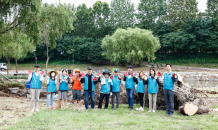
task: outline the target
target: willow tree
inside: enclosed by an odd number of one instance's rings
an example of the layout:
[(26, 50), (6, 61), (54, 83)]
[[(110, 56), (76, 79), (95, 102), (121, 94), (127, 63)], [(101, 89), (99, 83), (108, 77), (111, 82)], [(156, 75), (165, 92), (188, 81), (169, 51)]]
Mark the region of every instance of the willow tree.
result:
[(17, 71), (17, 60), (21, 59), (19, 58), (24, 58), (27, 54), (27, 53), (32, 51), (37, 46), (31, 42), (31, 38), (30, 38), (23, 32), (16, 31), (12, 30), (11, 30), (1, 36), (5, 39), (1, 40), (4, 41), (5, 44), (0, 48), (0, 58), (2, 58), (2, 57), (6, 60), (8, 64), (7, 65), (7, 75), (10, 68), (10, 61), (11, 59), (15, 59), (16, 65), (16, 73)]
[(62, 36), (65, 32), (71, 32), (73, 29), (73, 22), (75, 19), (76, 18), (70, 4), (63, 4), (59, 3), (58, 5), (50, 4), (52, 5), (44, 4), (42, 7), (40, 11), (40, 14), (39, 21), (41, 25), (40, 28), (42, 33), (41, 34), (42, 37), (46, 44), (47, 52), (46, 71), (46, 75), (47, 73), (47, 69), (49, 58), (49, 56), (48, 51), (50, 46), (50, 49), (54, 49), (56, 46), (56, 38), (58, 38)]
[(5, 44), (3, 36), (5, 34), (10, 32), (8, 31), (13, 31), (13, 30), (17, 31), (24, 28), (25, 28), (25, 34), (27, 34), (35, 44), (37, 42), (39, 38), (37, 25), (36, 18), (38, 14), (39, 8), (40, 10), (41, 2), (43, 0), (0, 0), (0, 45), (1, 45)]
[(33, 53), (32, 50), (35, 50), (36, 48), (35, 44), (31, 42), (31, 40), (27, 35), (23, 33), (19, 33), (19, 37), (15, 37), (16, 39), (14, 43), (13, 50), (13, 59), (15, 60), (16, 66), (16, 73), (18, 73), (17, 64), (18, 60), (22, 59), (20, 58), (25, 58), (27, 56), (28, 52)]
[(153, 60), (155, 60), (155, 54), (161, 46), (160, 45), (159, 38), (153, 36), (152, 32), (148, 30), (136, 28), (132, 29), (133, 28), (128, 28), (126, 29), (117, 29), (113, 35), (111, 36), (107, 35), (102, 41), (102, 45), (101, 46), (104, 51), (105, 49), (105, 53), (101, 54), (106, 56), (112, 62), (117, 64), (121, 62), (130, 62), (130, 64), (139, 64), (141, 60), (145, 57), (147, 57), (148, 61)]

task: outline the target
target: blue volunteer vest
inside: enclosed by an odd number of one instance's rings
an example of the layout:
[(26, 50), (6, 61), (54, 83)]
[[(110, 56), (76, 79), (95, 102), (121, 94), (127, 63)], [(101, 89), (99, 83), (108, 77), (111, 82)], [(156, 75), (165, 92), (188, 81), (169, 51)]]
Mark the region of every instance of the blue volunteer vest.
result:
[(47, 87), (47, 92), (56, 92), (57, 87), (56, 89), (56, 87), (55, 80), (52, 80), (50, 76), (49, 79), (49, 83)]
[[(108, 82), (109, 78), (106, 79), (106, 84), (103, 84), (101, 87), (101, 93), (108, 94), (110, 93), (110, 87), (111, 83)], [(102, 79), (101, 78), (101, 80), (102, 80)], [(111, 82), (112, 82), (112, 81), (111, 80)]]
[[(126, 84), (125, 82), (126, 89), (134, 89), (135, 87), (134, 88), (135, 83), (134, 85), (134, 80), (132, 76), (130, 75), (129, 77), (129, 74), (126, 78)], [(134, 74), (133, 73), (133, 75), (134, 75)]]
[(170, 90), (174, 90), (174, 85), (173, 78), (172, 74), (174, 73), (170, 72), (169, 74), (165, 73), (164, 73), (163, 77), (164, 75), (164, 84), (163, 85), (164, 89)]
[(149, 94), (154, 93), (158, 93), (158, 85), (156, 79), (151, 77), (150, 75), (147, 80), (148, 80), (148, 92)]
[(117, 78), (119, 77), (114, 75), (112, 81), (113, 83), (112, 88), (112, 92), (120, 92), (120, 88), (121, 80), (120, 80)]
[[(85, 78), (84, 89), (84, 90), (88, 90), (88, 75), (87, 75), (83, 78)], [(94, 76), (93, 74), (91, 78), (92, 84), (92, 91), (95, 91), (95, 85), (93, 80)]]
[(145, 93), (146, 91), (145, 87), (146, 85), (145, 86), (143, 80), (139, 79), (141, 78), (137, 78), (138, 81), (137, 88), (136, 92), (141, 93)]
[(59, 91), (60, 89), (60, 91), (64, 91), (68, 90), (68, 83), (67, 83), (64, 81), (63, 81), (65, 77), (69, 78), (67, 77), (69, 76), (63, 76), (62, 74), (62, 83), (60, 83)]
[(34, 71), (32, 77), (31, 88), (34, 89), (41, 89), (41, 83), (40, 79), (40, 75), (39, 73), (37, 77)]

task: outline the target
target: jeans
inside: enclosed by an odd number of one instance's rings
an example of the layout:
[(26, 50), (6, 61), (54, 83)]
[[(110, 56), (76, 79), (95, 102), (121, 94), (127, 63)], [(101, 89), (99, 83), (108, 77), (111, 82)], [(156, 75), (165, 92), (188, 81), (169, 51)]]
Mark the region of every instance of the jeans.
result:
[(31, 109), (34, 109), (34, 102), (35, 104), (35, 109), (37, 109), (39, 104), (39, 100), (40, 92), (41, 89), (31, 89)]
[(156, 110), (156, 106), (157, 94), (155, 93), (150, 93), (149, 95), (148, 93), (149, 103), (149, 110)]
[(84, 91), (85, 97), (85, 107), (87, 111), (89, 109), (88, 104), (89, 94), (91, 98), (91, 109), (94, 109), (95, 103), (95, 92), (93, 91)]
[(114, 108), (114, 103), (115, 97), (116, 95), (117, 102), (117, 106), (115, 107), (119, 108), (119, 104), (120, 100), (119, 102), (120, 98), (120, 92), (112, 92), (112, 108)]
[(164, 89), (164, 93), (166, 108), (166, 114), (171, 115), (174, 113), (174, 91), (170, 90), (168, 90)]
[(100, 110), (102, 108), (102, 104), (104, 97), (106, 98), (105, 109), (109, 108), (108, 107), (109, 102), (109, 98), (110, 94), (105, 94), (101, 93), (100, 95), (98, 107)]
[(129, 107), (133, 107), (134, 101), (134, 89), (126, 89), (126, 92), (127, 94)]
[(54, 97), (55, 93), (48, 93), (47, 96), (47, 107), (49, 107), (50, 101), (51, 98), (51, 105), (53, 108), (54, 101)]

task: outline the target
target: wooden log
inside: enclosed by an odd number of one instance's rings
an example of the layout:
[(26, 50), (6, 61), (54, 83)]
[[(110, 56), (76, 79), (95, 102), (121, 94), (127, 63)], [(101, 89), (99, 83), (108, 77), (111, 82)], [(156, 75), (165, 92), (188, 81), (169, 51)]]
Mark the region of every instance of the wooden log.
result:
[(180, 113), (190, 116), (194, 115), (198, 110), (198, 106), (194, 105), (192, 102), (188, 102), (184, 104), (184, 105), (179, 107), (179, 109)]
[(197, 111), (196, 114), (201, 114), (208, 113), (210, 110), (208, 106), (201, 106), (203, 105), (199, 106)]

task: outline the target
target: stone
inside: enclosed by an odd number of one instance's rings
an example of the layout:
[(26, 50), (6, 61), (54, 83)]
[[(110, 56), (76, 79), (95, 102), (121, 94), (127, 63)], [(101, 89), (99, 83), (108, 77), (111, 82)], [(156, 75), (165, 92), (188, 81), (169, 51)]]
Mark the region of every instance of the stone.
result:
[(7, 89), (11, 92), (9, 93), (16, 94), (18, 92), (19, 88), (9, 88)]

